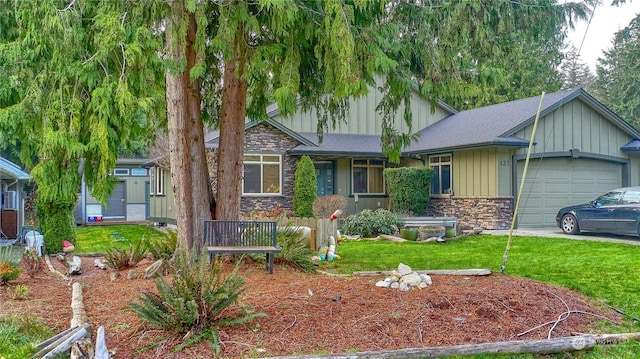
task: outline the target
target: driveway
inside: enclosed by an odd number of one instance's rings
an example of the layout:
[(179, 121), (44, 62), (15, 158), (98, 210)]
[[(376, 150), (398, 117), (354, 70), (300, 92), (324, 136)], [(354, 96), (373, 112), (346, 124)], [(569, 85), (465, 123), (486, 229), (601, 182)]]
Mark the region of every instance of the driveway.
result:
[[(576, 240), (596, 241), (600, 241), (636, 245), (640, 245), (640, 237), (628, 236), (609, 234), (584, 232), (578, 235), (572, 235), (563, 233), (562, 230), (556, 227), (550, 227), (548, 228), (529, 228), (515, 229), (512, 234), (514, 236), (530, 236), (556, 238), (564, 238)], [(509, 230), (486, 230), (482, 233), (497, 235), (509, 235)]]

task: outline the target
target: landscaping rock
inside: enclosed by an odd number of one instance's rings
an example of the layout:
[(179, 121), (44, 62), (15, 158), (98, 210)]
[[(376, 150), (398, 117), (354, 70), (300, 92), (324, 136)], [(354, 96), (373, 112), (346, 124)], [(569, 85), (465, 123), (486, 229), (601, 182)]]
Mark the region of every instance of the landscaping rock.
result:
[(399, 263), (397, 271), (391, 271), (389, 276), (383, 280), (376, 283), (376, 287), (387, 287), (404, 291), (408, 291), (414, 288), (425, 288), (433, 283), (430, 276), (426, 274), (419, 274), (411, 269), (410, 267), (404, 264)]
[(163, 275), (166, 267), (166, 263), (163, 259), (159, 259), (148, 267), (145, 270), (143, 278), (146, 279), (151, 279)]
[(135, 269), (132, 269), (128, 271), (127, 275), (127, 279), (135, 279), (139, 278), (139, 274), (138, 273)]
[(107, 266), (104, 260), (99, 258), (94, 260), (94, 267), (101, 268), (99, 269), (106, 270), (107, 268)]

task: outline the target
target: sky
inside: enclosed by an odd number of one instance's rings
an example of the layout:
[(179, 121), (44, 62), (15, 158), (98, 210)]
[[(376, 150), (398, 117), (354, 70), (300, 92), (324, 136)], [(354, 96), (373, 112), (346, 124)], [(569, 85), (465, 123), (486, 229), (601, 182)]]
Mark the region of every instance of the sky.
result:
[(627, 26), (640, 10), (640, 0), (627, 0), (625, 4), (617, 7), (611, 6), (611, 0), (603, 0), (603, 5), (598, 6), (595, 11), (591, 23), (587, 26), (587, 21), (576, 24), (575, 31), (569, 32), (569, 40), (578, 50), (584, 36), (584, 41), (580, 54), (580, 59), (590, 67), (594, 72), (596, 65), (597, 59), (603, 56), (603, 51), (608, 50), (611, 46), (611, 42), (615, 32)]

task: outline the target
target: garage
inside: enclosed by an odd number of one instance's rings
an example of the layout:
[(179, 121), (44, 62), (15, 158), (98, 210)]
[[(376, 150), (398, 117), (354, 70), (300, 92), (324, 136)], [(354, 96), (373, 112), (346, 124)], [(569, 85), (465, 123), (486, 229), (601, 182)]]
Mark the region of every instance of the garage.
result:
[[(570, 205), (584, 203), (593, 199), (598, 195), (611, 189), (622, 187), (622, 164), (593, 159), (565, 157), (565, 158), (530, 159), (525, 183), (520, 201), (518, 212), (518, 219), (516, 224), (518, 228), (556, 226), (555, 216), (560, 208)], [(513, 188), (519, 189), (525, 161), (518, 161), (517, 171), (517, 183)]]

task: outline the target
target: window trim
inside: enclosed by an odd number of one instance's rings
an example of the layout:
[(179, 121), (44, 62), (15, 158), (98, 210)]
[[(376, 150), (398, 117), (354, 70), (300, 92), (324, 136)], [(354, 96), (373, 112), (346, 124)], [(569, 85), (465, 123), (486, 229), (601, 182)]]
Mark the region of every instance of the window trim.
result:
[(148, 170), (145, 168), (132, 168), (130, 173), (132, 177), (133, 176), (147, 176), (148, 174)]
[(164, 168), (160, 167), (152, 167), (149, 172), (150, 180), (150, 190), (149, 194), (156, 196), (164, 196), (165, 194)]
[[(128, 168), (114, 168), (113, 173), (116, 176), (129, 176), (130, 174), (130, 169)], [(122, 173), (117, 173), (120, 171)]]
[[(453, 157), (452, 153), (444, 153), (442, 154), (432, 155), (428, 156), (427, 160), (427, 164), (430, 168), (434, 168), (434, 180), (436, 175), (437, 177), (438, 175), (440, 187), (442, 187), (442, 171), (441, 169), (443, 165), (449, 165), (449, 184), (450, 186), (447, 192), (441, 188), (438, 189), (438, 192), (434, 192), (433, 181), (430, 185), (430, 197), (442, 197), (451, 196), (453, 192), (453, 169), (452, 162)], [(448, 157), (448, 161), (442, 161), (442, 157)], [(432, 162), (432, 158), (438, 158), (438, 162)], [(436, 172), (435, 167), (438, 166), (439, 168), (438, 172)]]
[[(243, 161), (241, 183), (241, 195), (245, 197), (262, 197), (283, 196), (282, 186), (283, 187), (284, 166), (283, 162), (285, 157), (282, 153), (264, 152), (260, 153), (252, 152), (243, 154)], [(260, 171), (260, 192), (245, 192), (245, 180), (244, 176), (245, 172), (245, 164), (250, 164), (259, 165)], [(264, 182), (264, 165), (275, 165), (278, 165), (278, 192), (263, 192)], [(278, 162), (264, 161), (264, 157), (268, 157), (270, 156), (278, 156)], [(246, 160), (250, 156), (259, 156), (259, 160)]]
[[(387, 161), (383, 159), (373, 158), (351, 158), (350, 178), (351, 184), (350, 188), (352, 197), (356, 195), (361, 196), (386, 196), (386, 182), (383, 174), (382, 176), (382, 192), (370, 192), (370, 177), (370, 169), (376, 168), (380, 168), (384, 171), (387, 166)], [(356, 192), (354, 186), (355, 182), (354, 177), (354, 168), (365, 168), (367, 171), (367, 192)], [(366, 164), (355, 164), (354, 161), (366, 161)], [(383, 164), (371, 164), (371, 161), (381, 161)]]

